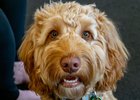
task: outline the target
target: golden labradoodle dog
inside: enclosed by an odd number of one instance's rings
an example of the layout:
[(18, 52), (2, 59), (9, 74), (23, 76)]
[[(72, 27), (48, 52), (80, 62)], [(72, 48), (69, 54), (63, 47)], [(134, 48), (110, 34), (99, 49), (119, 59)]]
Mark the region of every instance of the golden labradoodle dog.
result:
[(20, 59), (24, 62), (26, 71), (29, 75), (30, 79), (29, 88), (34, 91), (40, 95), (42, 100), (71, 100), (84, 100), (84, 98), (103, 100), (117, 100), (113, 95), (112, 90), (115, 90), (117, 81), (121, 79), (124, 74), (125, 68), (127, 64), (128, 58), (128, 54), (127, 50), (125, 46), (121, 40), (115, 27), (111, 20), (109, 20), (107, 16), (93, 5), (81, 5), (75, 2), (69, 2), (63, 3), (59, 3), (45, 4), (43, 8), (38, 9), (35, 14), (34, 22), (30, 28), (25, 36), (22, 44), (19, 50), (19, 55)]

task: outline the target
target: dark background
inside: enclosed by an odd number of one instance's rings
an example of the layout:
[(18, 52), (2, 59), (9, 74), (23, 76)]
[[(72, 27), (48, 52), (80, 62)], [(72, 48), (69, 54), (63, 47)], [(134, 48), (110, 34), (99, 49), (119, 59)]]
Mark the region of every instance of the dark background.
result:
[[(105, 11), (108, 16), (114, 21), (119, 30), (120, 35), (127, 48), (130, 53), (131, 56), (129, 61), (127, 71), (124, 78), (120, 81), (118, 83), (118, 87), (115, 93), (114, 93), (118, 100), (140, 100), (140, 58), (140, 0), (77, 0), (78, 3), (79, 1), (82, 5), (83, 4), (95, 3), (97, 7), (98, 8), (102, 11)], [(28, 0), (27, 13), (26, 28), (27, 30), (33, 21), (33, 15), (36, 9), (43, 5), (45, 2), (49, 4), (49, 0)], [(64, 2), (67, 0), (61, 0)], [(55, 1), (57, 0), (53, 0)], [(68, 0), (70, 1), (72, 0)]]

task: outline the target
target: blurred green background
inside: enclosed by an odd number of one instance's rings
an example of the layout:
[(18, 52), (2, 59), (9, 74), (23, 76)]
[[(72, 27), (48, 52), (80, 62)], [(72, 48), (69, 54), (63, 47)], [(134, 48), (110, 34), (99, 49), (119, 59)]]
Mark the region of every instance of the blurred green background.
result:
[[(118, 87), (115, 93), (114, 93), (118, 100), (140, 100), (140, 0), (75, 0), (78, 2), (82, 4), (84, 4), (95, 3), (97, 7), (98, 8), (102, 11), (106, 12), (106, 13), (110, 19), (111, 18), (116, 25), (119, 30), (120, 35), (127, 48), (130, 53), (131, 56), (128, 65), (127, 72), (122, 80), (118, 82)], [(26, 21), (26, 29), (28, 29), (33, 21), (34, 11), (45, 3), (49, 3), (49, 0), (28, 0), (27, 12)], [(65, 2), (68, 0), (63, 0), (61, 1)], [(54, 0), (52, 1), (56, 1), (58, 0)], [(73, 1), (71, 0), (70, 0), (68, 1)]]

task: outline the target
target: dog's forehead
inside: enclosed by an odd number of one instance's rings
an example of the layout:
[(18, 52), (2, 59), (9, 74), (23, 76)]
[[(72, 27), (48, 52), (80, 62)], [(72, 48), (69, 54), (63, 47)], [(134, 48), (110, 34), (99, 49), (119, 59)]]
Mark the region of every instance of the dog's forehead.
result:
[(74, 2), (70, 2), (68, 3), (53, 3), (49, 5), (47, 4), (48, 5), (44, 5), (44, 7), (37, 11), (35, 15), (36, 15), (36, 19), (38, 16), (38, 20), (40, 18), (44, 20), (51, 19), (52, 17), (59, 16), (63, 19), (64, 22), (74, 27), (78, 27), (76, 26), (80, 24), (78, 23), (82, 20), (84, 20), (87, 24), (87, 22), (92, 23), (94, 22), (95, 24), (95, 18), (96, 20), (94, 12), (94, 7), (90, 5), (81, 5), (78, 3)]
[[(94, 34), (95, 37), (97, 37), (97, 29), (96, 31), (97, 24), (94, 9), (94, 7), (90, 5), (81, 5), (78, 3), (73, 2), (71, 3), (57, 3), (49, 5), (45, 5), (42, 9), (38, 10), (38, 12), (36, 12), (36, 19), (38, 16), (38, 18), (41, 23), (46, 23), (44, 24), (43, 24), (45, 28), (44, 28), (45, 30), (47, 25), (47, 30), (50, 26), (50, 29), (53, 29), (53, 27), (57, 27), (58, 29), (63, 30), (63, 33), (80, 33), (80, 32), (83, 28), (83, 31), (91, 30)], [(42, 20), (44, 22), (41, 22)], [(41, 18), (41, 21), (40, 20)]]

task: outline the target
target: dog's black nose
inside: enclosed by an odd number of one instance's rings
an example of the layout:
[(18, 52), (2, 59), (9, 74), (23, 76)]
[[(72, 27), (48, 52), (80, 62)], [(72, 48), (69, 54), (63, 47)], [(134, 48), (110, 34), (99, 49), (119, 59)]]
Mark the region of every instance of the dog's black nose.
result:
[(67, 57), (64, 57), (62, 58), (60, 64), (61, 62), (61, 66), (64, 71), (70, 73), (77, 72), (79, 69), (81, 65), (81, 62), (79, 57), (65, 56)]

